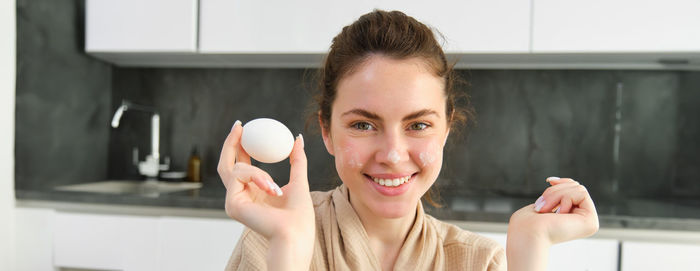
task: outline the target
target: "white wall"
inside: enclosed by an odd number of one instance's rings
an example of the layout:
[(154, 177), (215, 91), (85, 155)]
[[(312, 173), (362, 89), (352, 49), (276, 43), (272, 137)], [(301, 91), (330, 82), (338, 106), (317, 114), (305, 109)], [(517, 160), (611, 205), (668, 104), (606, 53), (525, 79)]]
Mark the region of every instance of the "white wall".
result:
[(15, 21), (15, 0), (0, 0), (0, 38), (0, 74), (0, 222), (0, 270), (14, 270), (15, 242), (15, 213), (14, 208), (15, 204), (14, 189), (14, 139), (15, 127), (14, 123), (15, 115), (15, 69), (16, 63), (15, 56), (16, 32)]

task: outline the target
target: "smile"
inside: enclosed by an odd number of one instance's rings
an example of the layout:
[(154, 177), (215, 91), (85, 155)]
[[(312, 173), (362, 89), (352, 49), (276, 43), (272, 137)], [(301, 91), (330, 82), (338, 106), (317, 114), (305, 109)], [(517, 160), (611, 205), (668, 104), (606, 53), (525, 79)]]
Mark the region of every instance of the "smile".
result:
[(388, 187), (393, 187), (398, 186), (405, 183), (409, 180), (411, 176), (409, 175), (410, 176), (405, 176), (400, 178), (386, 179), (371, 177), (374, 182), (380, 185)]
[(368, 184), (377, 192), (384, 196), (394, 197), (395, 196), (399, 196), (405, 193), (410, 190), (413, 183), (414, 182), (413, 177), (417, 175), (417, 172), (412, 174), (401, 173), (395, 174), (377, 174), (373, 176), (368, 174), (364, 174), (367, 180), (366, 184)]

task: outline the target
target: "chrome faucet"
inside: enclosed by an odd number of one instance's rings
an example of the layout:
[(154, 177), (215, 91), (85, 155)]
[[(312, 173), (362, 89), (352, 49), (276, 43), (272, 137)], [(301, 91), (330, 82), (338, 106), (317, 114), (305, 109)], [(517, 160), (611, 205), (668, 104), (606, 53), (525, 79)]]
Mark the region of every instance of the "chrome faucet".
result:
[(147, 156), (145, 161), (138, 162), (138, 169), (140, 174), (145, 176), (149, 179), (155, 179), (161, 170), (169, 170), (169, 159), (164, 159), (166, 163), (164, 164), (160, 164), (159, 142), (159, 134), (160, 118), (158, 112), (152, 107), (135, 104), (123, 99), (122, 104), (116, 111), (113, 117), (111, 124), (112, 128), (117, 128), (119, 126), (120, 120), (124, 112), (128, 110), (133, 110), (146, 112), (152, 114), (151, 119), (151, 153)]

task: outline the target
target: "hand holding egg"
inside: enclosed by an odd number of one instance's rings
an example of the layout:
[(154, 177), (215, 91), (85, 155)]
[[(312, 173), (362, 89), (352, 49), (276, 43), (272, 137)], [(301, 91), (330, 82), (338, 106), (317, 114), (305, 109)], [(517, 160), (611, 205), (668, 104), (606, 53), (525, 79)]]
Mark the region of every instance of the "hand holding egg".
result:
[[(218, 172), (226, 189), (226, 197), (225, 210), (228, 216), (242, 223), (265, 237), (272, 242), (276, 240), (294, 240), (299, 237), (303, 240), (314, 240), (315, 226), (314, 213), (308, 184), (306, 156), (304, 150), (303, 136), (299, 135), (295, 140), (288, 128), (278, 121), (270, 119), (257, 119), (248, 122), (244, 128), (237, 120), (223, 145), (218, 166)], [(272, 163), (281, 161), (288, 157), (290, 163), (289, 182), (281, 189), (267, 172), (251, 164), (251, 157), (261, 162)]]

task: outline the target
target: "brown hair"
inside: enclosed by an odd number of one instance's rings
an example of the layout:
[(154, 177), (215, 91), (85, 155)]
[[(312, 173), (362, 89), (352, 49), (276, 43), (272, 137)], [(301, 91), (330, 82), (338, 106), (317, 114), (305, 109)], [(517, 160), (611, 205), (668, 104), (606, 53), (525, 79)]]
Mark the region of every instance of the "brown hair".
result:
[[(342, 77), (348, 74), (370, 57), (374, 55), (380, 55), (395, 59), (419, 58), (425, 60), (429, 70), (445, 80), (446, 108), (446, 113), (448, 124), (454, 130), (466, 124), (467, 121), (472, 119), (473, 111), (469, 106), (460, 106), (458, 100), (464, 99), (468, 105), (468, 98), (463, 92), (455, 90), (455, 83), (462, 82), (457, 79), (452, 65), (448, 63), (441, 47), (430, 28), (417, 20), (399, 11), (389, 11), (375, 10), (362, 16), (355, 22), (343, 28), (341, 32), (333, 39), (329, 52), (319, 73), (319, 86), (320, 92), (315, 98), (318, 107), (314, 115), (314, 120), (320, 118), (322, 125), (321, 129), (328, 131), (330, 127), (331, 117), (331, 108), (336, 96), (337, 86)], [(440, 196), (432, 187), (422, 198), (432, 206), (441, 207), (434, 199)]]

